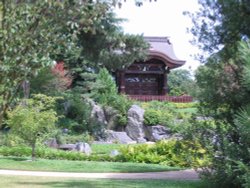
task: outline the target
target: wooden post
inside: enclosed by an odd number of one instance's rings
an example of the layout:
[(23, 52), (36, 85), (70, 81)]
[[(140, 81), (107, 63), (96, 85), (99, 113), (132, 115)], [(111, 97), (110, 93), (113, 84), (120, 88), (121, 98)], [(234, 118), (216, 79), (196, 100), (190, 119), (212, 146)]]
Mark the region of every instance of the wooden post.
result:
[(167, 93), (167, 88), (168, 90), (167, 85), (167, 73), (168, 72), (164, 71), (163, 78), (163, 84), (162, 91), (162, 95), (166, 95)]
[(125, 94), (125, 72), (123, 69), (120, 73), (120, 93)]

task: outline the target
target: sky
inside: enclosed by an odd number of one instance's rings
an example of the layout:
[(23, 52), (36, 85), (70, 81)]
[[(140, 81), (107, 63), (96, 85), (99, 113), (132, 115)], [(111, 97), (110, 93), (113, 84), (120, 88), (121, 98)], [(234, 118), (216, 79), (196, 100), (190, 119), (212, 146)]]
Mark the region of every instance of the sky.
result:
[(200, 51), (195, 46), (191, 45), (189, 41), (193, 38), (192, 34), (187, 34), (187, 28), (192, 26), (191, 19), (187, 16), (183, 16), (183, 11), (188, 11), (193, 12), (197, 11), (199, 7), (197, 0), (157, 0), (155, 3), (154, 0), (150, 3), (147, 1), (144, 2), (143, 6), (137, 7), (134, 0), (126, 0), (126, 2), (122, 4), (122, 8), (116, 8), (115, 12), (119, 18), (124, 18), (128, 20), (122, 24), (125, 33), (138, 34), (142, 34), (145, 36), (158, 36), (169, 37), (170, 41), (173, 45), (174, 52), (179, 59), (186, 61), (185, 65), (180, 68), (195, 71), (200, 64), (196, 59), (191, 57)]

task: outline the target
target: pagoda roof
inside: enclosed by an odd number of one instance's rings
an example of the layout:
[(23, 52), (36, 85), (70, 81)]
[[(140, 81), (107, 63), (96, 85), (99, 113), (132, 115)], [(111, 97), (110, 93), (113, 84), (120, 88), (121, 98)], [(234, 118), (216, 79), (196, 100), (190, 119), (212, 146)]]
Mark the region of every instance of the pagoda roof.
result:
[(181, 66), (185, 64), (185, 61), (177, 58), (174, 52), (172, 43), (170, 42), (168, 37), (144, 37), (145, 41), (149, 43), (150, 44), (149, 53), (149, 59), (153, 59), (153, 58), (161, 60), (170, 68), (176, 68)]

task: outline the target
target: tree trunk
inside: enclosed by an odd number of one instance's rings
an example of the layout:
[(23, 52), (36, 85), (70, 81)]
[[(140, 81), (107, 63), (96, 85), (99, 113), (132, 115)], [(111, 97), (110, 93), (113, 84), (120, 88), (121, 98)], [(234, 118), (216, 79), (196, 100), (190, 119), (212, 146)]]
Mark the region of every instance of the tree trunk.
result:
[(36, 156), (35, 155), (35, 148), (36, 144), (35, 141), (32, 145), (32, 161), (35, 161)]

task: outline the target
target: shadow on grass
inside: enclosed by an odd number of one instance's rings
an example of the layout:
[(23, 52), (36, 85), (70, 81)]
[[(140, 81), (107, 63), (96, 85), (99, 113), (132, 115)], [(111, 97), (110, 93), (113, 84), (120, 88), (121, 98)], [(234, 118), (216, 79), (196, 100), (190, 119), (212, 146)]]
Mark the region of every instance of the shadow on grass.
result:
[(39, 186), (59, 188), (64, 187), (95, 188), (120, 188), (125, 186), (127, 188), (158, 188), (208, 188), (208, 184), (200, 181), (184, 181), (162, 180), (82, 180), (76, 179), (74, 180), (46, 182), (18, 182), (18, 186), (22, 186), (28, 187), (26, 188)]
[(28, 157), (5, 157), (1, 156), (1, 159), (9, 160), (18, 161), (26, 161), (31, 159), (31, 156), (30, 158)]

